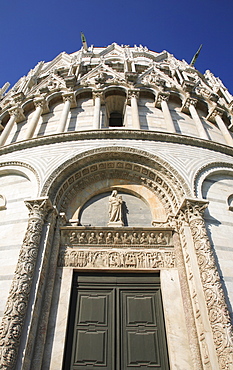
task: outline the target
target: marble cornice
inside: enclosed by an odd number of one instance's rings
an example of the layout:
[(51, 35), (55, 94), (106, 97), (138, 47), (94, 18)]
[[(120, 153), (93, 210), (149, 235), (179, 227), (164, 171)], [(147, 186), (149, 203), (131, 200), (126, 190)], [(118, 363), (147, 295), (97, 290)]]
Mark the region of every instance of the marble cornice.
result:
[(176, 134), (143, 130), (129, 130), (121, 129), (113, 130), (115, 129), (107, 130), (102, 129), (100, 130), (93, 130), (70, 132), (51, 135), (26, 140), (0, 147), (0, 155), (14, 152), (40, 146), (73, 141), (96, 140), (130, 140), (149, 141), (173, 143), (203, 148), (233, 156), (233, 148), (228, 145), (222, 144), (212, 141), (204, 140), (204, 139)]

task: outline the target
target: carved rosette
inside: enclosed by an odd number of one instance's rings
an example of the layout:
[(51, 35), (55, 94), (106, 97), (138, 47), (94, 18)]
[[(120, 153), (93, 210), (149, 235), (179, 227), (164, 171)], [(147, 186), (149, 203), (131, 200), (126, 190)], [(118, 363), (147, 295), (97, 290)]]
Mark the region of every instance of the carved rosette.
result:
[(26, 313), (36, 261), (45, 217), (52, 208), (51, 203), (47, 197), (34, 200), (24, 201), (29, 209), (29, 215), (28, 226), (20, 253), (14, 277), (9, 294), (2, 322), (0, 330), (0, 356), (1, 360), (0, 365), (0, 369), (9, 370), (14, 369), (18, 351)]
[(208, 204), (206, 203), (195, 201), (187, 201), (185, 211), (186, 219), (189, 223), (194, 243), (203, 289), (206, 301), (209, 318), (212, 329), (220, 370), (232, 369), (233, 365), (233, 336), (231, 323), (229, 313), (226, 304), (223, 291), (214, 256), (208, 237), (203, 216), (204, 211)]

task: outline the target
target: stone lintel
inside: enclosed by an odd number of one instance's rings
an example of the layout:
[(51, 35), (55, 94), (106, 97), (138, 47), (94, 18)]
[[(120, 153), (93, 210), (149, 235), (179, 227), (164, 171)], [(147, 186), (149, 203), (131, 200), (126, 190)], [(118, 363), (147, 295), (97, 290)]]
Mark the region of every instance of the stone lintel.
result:
[(88, 247), (121, 247), (139, 247), (144, 248), (173, 247), (173, 241), (172, 239), (173, 229), (169, 227), (162, 228), (162, 227), (157, 228), (155, 227), (148, 228), (132, 227), (109, 227), (111, 226), (103, 227), (95, 227), (73, 226), (61, 226), (61, 242), (62, 246), (67, 246), (71, 247), (75, 246)]

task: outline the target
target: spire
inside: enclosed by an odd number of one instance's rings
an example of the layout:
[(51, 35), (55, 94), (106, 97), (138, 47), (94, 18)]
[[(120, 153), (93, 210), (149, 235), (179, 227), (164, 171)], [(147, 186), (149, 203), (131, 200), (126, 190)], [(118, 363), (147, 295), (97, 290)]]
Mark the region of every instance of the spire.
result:
[(88, 50), (87, 45), (86, 39), (84, 34), (83, 33), (82, 31), (81, 34), (81, 39), (83, 47), (83, 48), (86, 52)]
[(190, 66), (194, 66), (195, 63), (199, 55), (203, 45), (201, 44), (198, 50), (193, 57), (190, 63)]

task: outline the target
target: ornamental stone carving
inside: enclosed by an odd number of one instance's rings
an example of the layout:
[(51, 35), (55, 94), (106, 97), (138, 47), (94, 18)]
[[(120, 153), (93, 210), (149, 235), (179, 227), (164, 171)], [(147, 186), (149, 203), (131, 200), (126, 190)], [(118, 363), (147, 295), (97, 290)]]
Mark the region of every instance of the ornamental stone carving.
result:
[(189, 110), (190, 106), (194, 106), (194, 108), (197, 104), (198, 100), (194, 98), (190, 97), (189, 97), (183, 102), (182, 109), (181, 107), (182, 112), (187, 112), (185, 113), (189, 112)]
[(117, 195), (117, 190), (113, 190), (111, 195), (109, 198), (109, 221), (108, 226), (123, 226), (122, 215), (122, 205), (123, 203), (122, 196)]
[(172, 230), (168, 225), (167, 228), (143, 228), (143, 232), (140, 228), (131, 229), (123, 227), (117, 231), (110, 227), (93, 227), (89, 228), (81, 227), (66, 226), (61, 228), (61, 246), (74, 246), (89, 247), (98, 246), (105, 247), (110, 246), (115, 248), (118, 247), (129, 247), (162, 248), (173, 248)]
[(76, 98), (74, 93), (72, 92), (66, 92), (65, 94), (64, 92), (62, 96), (64, 104), (67, 100), (71, 105), (71, 108), (73, 108), (77, 106)]
[(13, 107), (9, 109), (9, 115), (12, 116), (10, 117), (15, 116), (15, 120), (17, 123), (23, 121), (25, 118), (23, 111), (23, 109), (19, 106), (15, 106), (17, 107)]
[(225, 300), (224, 295), (213, 252), (207, 234), (203, 217), (204, 211), (208, 204), (207, 202), (204, 202), (192, 200), (187, 200), (184, 210), (185, 219), (189, 223), (194, 243), (195, 250), (197, 257), (198, 264), (209, 317), (210, 323), (213, 333), (214, 342), (217, 354), (220, 369), (224, 370), (233, 368), (233, 336), (231, 322)]
[(165, 92), (159, 92), (156, 99), (155, 106), (157, 107), (161, 107), (161, 104), (163, 101), (168, 102), (170, 94), (171, 93)]
[(100, 249), (96, 250), (76, 249), (67, 248), (60, 251), (58, 262), (58, 267), (65, 267), (92, 268), (96, 268), (141, 269), (174, 268), (176, 265), (175, 258), (175, 254), (173, 250), (150, 251), (146, 250), (122, 250), (116, 249), (106, 250)]
[(52, 208), (52, 205), (47, 197), (34, 200), (29, 200), (25, 202), (29, 210), (29, 217), (27, 230), (24, 238), (22, 247), (20, 251), (19, 257), (14, 277), (7, 302), (0, 330), (0, 349), (1, 369), (7, 370), (14, 369), (20, 342), (21, 334), (23, 329), (31, 288), (35, 265), (37, 260), (38, 250), (42, 232), (42, 229), (45, 217)]

